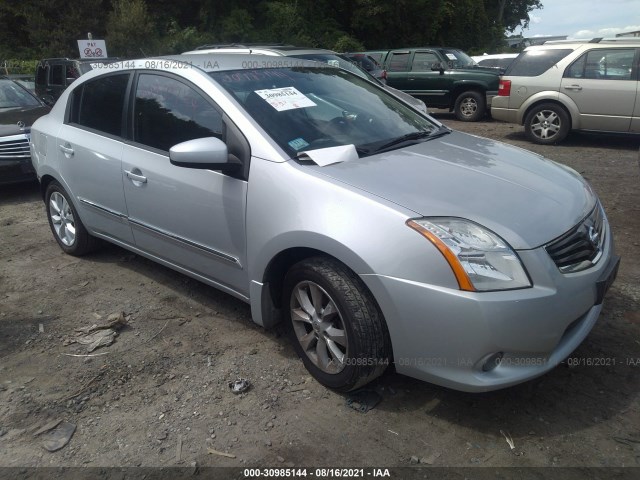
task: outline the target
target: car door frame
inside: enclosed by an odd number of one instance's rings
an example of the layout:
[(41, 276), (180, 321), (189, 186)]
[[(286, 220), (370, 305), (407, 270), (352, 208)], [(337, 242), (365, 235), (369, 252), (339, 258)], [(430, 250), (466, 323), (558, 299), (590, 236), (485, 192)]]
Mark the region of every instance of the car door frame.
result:
[[(247, 249), (246, 226), (246, 203), (250, 162), (250, 143), (226, 112), (204, 91), (192, 81), (175, 73), (159, 70), (141, 69), (135, 71), (129, 94), (125, 145), (123, 155), (122, 168), (125, 196), (129, 212), (129, 222), (136, 238), (136, 248), (144, 255), (166, 265), (225, 291), (244, 300), (248, 299), (248, 272), (246, 267)], [(139, 142), (135, 140), (135, 106), (137, 87), (141, 76), (146, 74), (160, 76), (180, 82), (200, 95), (213, 108), (220, 113), (224, 125), (227, 130), (226, 142), (229, 147), (229, 136), (233, 137), (230, 152), (238, 151), (242, 167), (236, 175), (212, 170), (205, 170), (173, 165), (172, 168), (179, 168), (184, 173), (197, 172), (219, 180), (232, 190), (234, 182), (241, 182), (245, 185), (236, 185), (234, 201), (240, 204), (239, 218), (235, 228), (239, 229), (241, 223), (241, 247), (231, 253), (218, 245), (208, 244), (196, 238), (190, 238), (189, 232), (176, 232), (164, 225), (153, 225), (137, 217), (137, 206), (132, 203), (131, 194), (127, 198), (127, 191), (132, 192), (125, 170), (129, 163), (128, 152), (136, 151), (141, 155), (164, 157), (170, 163), (168, 152)], [(212, 272), (199, 270), (195, 266), (199, 255), (202, 266), (212, 262), (220, 267)]]

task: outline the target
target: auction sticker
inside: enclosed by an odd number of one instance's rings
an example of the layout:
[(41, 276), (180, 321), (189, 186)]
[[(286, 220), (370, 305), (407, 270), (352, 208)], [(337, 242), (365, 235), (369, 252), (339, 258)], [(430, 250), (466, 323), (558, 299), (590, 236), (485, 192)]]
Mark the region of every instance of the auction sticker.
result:
[(294, 87), (285, 87), (276, 89), (256, 90), (255, 93), (257, 94), (278, 111), (282, 111), (317, 106), (314, 102), (308, 98)]

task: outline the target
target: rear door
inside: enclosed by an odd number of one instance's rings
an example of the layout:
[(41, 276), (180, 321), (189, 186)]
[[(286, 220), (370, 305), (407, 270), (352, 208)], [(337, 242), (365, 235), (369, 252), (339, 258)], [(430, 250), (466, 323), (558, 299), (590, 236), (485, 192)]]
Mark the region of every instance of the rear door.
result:
[(412, 88), (412, 84), (409, 80), (409, 75), (411, 56), (411, 51), (407, 50), (403, 50), (401, 51), (393, 51), (389, 53), (386, 63), (387, 77), (387, 84), (396, 89), (409, 92)]
[(638, 85), (637, 78), (638, 48), (595, 48), (586, 52), (567, 68), (562, 79), (560, 91), (572, 99), (579, 111), (580, 129), (620, 132), (629, 132), (631, 125), (631, 120), (635, 110)]
[(106, 75), (86, 82), (70, 93), (67, 117), (58, 134), (57, 144), (61, 175), (70, 189), (83, 222), (89, 230), (110, 238), (117, 243), (133, 244), (133, 235), (126, 218), (127, 212), (124, 195), (121, 162), (123, 147), (123, 122), (126, 100), (131, 74), (126, 72)]

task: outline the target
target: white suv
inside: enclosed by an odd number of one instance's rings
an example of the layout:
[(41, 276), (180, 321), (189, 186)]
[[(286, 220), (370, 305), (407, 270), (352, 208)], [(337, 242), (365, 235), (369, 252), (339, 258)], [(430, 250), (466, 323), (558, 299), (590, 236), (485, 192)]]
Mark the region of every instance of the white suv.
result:
[(640, 133), (640, 95), (638, 88), (640, 49), (640, 39), (618, 39), (609, 40), (597, 39), (581, 42), (548, 42), (542, 45), (529, 47), (514, 61), (501, 79), (498, 94), (493, 100), (491, 111), (493, 118), (524, 125), (527, 137), (537, 144), (556, 144), (563, 140), (571, 130), (625, 133)]

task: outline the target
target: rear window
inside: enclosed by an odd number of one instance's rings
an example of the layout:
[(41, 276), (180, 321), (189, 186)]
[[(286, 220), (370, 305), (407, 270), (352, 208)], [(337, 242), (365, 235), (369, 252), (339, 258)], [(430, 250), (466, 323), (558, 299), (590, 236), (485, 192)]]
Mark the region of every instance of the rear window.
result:
[(538, 76), (542, 74), (573, 51), (572, 49), (550, 49), (548, 50), (537, 50), (525, 51), (522, 55), (515, 59), (505, 74), (507, 76)]

